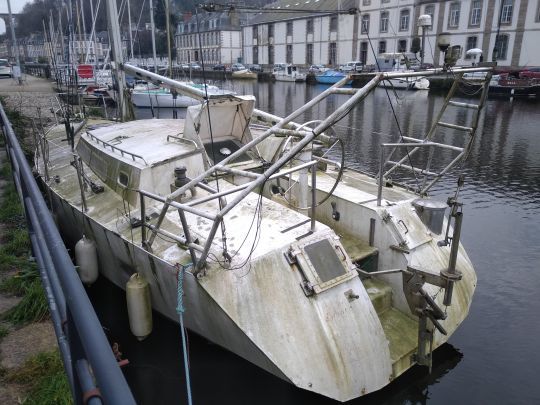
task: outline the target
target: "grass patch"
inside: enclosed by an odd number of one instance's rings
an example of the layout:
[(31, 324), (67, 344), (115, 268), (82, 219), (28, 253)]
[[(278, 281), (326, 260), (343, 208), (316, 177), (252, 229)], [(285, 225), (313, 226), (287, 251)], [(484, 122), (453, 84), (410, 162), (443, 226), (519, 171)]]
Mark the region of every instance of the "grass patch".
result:
[(0, 325), (0, 340), (7, 336), (9, 334), (9, 330), (6, 326), (2, 325)]
[[(14, 307), (2, 315), (2, 319), (10, 322), (15, 325), (20, 325), (31, 322), (38, 322), (47, 318), (49, 314), (47, 301), (39, 276), (36, 279), (26, 283), (22, 288), (24, 291), (23, 299)], [(16, 278), (17, 276), (11, 277)]]
[(18, 369), (14, 371), (6, 373), (4, 379), (7, 381), (22, 384), (28, 389), (29, 394), (23, 403), (29, 405), (65, 405), (73, 403), (69, 386), (58, 350), (41, 353), (26, 361), (24, 365)]

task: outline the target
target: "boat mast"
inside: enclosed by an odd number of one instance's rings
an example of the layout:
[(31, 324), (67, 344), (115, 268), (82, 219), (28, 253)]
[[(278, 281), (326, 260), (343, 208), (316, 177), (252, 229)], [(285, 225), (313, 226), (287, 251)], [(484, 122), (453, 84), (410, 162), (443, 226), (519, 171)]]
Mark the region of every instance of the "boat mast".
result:
[(130, 121), (132, 118), (126, 97), (124, 91), (126, 88), (125, 74), (121, 67), (123, 64), (123, 59), (118, 14), (116, 1), (106, 1), (107, 16), (108, 22), (108, 28), (110, 40), (110, 49), (112, 53), (112, 59), (114, 62), (112, 69), (118, 88), (118, 99), (117, 103), (122, 121)]
[(169, 72), (169, 77), (173, 78), (172, 71), (172, 56), (171, 52), (170, 31), (170, 26), (169, 5), (169, 0), (165, 0), (166, 25), (167, 45), (168, 52)]
[(154, 73), (158, 74), (157, 66), (156, 47), (155, 40), (155, 36), (154, 15), (154, 11), (153, 4), (152, 0), (149, 0), (150, 15), (151, 29), (152, 49), (153, 53), (154, 67)]
[(133, 47), (132, 25), (131, 19), (130, 4), (130, 0), (127, 0), (128, 20), (129, 39), (130, 41), (130, 60), (133, 60), (134, 56)]
[(15, 33), (13, 18), (12, 16), (10, 0), (7, 0), (10, 25), (12, 40), (12, 46), (13, 52), (15, 56), (16, 62), (16, 70), (14, 70), (13, 75), (18, 78), (18, 84), (22, 86), (22, 81), (20, 63), (19, 54), (19, 50)]

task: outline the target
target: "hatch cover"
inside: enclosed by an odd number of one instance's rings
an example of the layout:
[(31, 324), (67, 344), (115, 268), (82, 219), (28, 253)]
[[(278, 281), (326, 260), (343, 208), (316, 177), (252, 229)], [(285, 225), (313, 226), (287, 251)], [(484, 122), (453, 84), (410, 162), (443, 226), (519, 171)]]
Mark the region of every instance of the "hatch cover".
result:
[(327, 282), (346, 273), (346, 270), (336, 253), (335, 248), (330, 243), (328, 239), (324, 239), (305, 246), (304, 250), (317, 273), (320, 279), (323, 283)]

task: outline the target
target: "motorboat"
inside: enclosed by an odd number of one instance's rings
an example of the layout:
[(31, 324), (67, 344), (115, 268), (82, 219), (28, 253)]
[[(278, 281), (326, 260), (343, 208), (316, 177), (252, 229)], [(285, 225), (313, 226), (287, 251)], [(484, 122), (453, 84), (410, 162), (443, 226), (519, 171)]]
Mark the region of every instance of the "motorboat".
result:
[[(315, 78), (317, 82), (317, 83), (326, 84), (334, 84), (338, 82), (347, 76), (348, 75), (344, 73), (339, 71), (333, 70), (328, 70), (324, 72), (316, 75), (315, 74)], [(346, 84), (350, 84), (352, 80), (351, 80)]]
[(272, 76), (276, 81), (297, 82), (302, 82), (306, 81), (306, 75), (299, 72), (297, 66), (290, 64), (283, 63), (279, 63), (274, 65), (272, 72)]
[(257, 73), (250, 71), (252, 70), (246, 69), (241, 69), (243, 70), (233, 71), (230, 76), (234, 79), (248, 79), (252, 80), (253, 79), (257, 79)]

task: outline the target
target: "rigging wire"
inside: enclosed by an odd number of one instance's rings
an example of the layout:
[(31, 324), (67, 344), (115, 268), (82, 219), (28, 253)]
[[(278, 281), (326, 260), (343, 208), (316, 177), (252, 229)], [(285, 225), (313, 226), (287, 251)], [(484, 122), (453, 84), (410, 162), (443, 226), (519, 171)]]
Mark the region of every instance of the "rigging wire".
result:
[[(205, 70), (205, 63), (202, 48), (202, 36), (200, 30), (198, 8), (196, 10), (197, 33), (202, 72), (205, 95), (204, 100), (205, 98), (207, 112), (212, 154), (213, 163), (217, 164), (215, 153), (215, 147), (212, 126), (209, 97), (208, 96), (208, 85)], [(228, 259), (225, 223), (221, 218), (220, 225), (222, 236), (222, 242), (223, 254), (226, 259)], [(214, 170), (214, 175), (218, 194), (220, 190), (219, 185), (219, 178), (218, 173)], [(218, 198), (219, 208), (221, 212), (223, 208), (222, 200)], [(201, 114), (204, 110), (204, 101), (201, 107)]]

